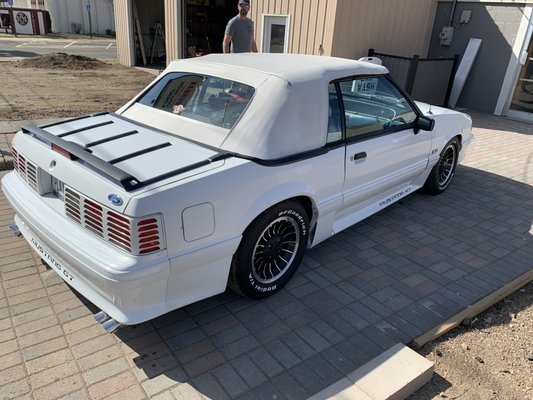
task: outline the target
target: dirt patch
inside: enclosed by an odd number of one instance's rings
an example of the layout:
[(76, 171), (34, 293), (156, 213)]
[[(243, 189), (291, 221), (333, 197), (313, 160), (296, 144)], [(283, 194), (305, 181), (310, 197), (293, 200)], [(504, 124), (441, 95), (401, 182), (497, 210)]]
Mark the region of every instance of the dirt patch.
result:
[(85, 57), (74, 56), (60, 57), (56, 64), (57, 58), (41, 56), (18, 62), (2, 62), (2, 89), (0, 93), (0, 120), (15, 121), (50, 118), (73, 117), (105, 110), (116, 110), (134, 96), (156, 77), (152, 74), (133, 68), (125, 67), (116, 63), (107, 63)]
[(50, 54), (42, 55), (26, 59), (18, 62), (16, 66), (22, 68), (62, 69), (77, 70), (100, 69), (107, 68), (111, 65), (96, 59), (79, 55), (72, 55), (64, 53), (52, 53)]
[(419, 352), (435, 364), (435, 374), (429, 383), (411, 396), (408, 400), (445, 399), (478, 400), (533, 400), (533, 282), (526, 286), (482, 313), (470, 321), (422, 347)]

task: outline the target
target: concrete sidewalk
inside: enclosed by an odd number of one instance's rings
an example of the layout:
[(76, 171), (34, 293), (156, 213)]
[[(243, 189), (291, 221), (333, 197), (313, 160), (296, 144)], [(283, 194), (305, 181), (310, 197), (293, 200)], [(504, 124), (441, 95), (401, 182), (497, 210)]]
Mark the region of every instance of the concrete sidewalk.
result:
[(244, 299), (229, 291), (170, 313), (149, 322), (119, 330), (115, 335), (106, 334), (91, 316), (95, 308), (69, 288), (54, 272), (45, 268), (23, 239), (12, 236), (7, 227), (14, 215), (2, 193), (0, 198), (0, 398), (24, 399), (202, 399), (305, 399), (329, 388), (328, 395), (341, 397), (348, 392), (342, 382), (354, 382), (355, 371), (396, 345), (422, 342), (451, 327), (478, 305), (485, 307), (533, 278), (533, 126), (488, 115), (474, 113), (475, 139), (449, 190), (437, 197), (416, 193), (308, 251), (297, 274), (282, 292), (261, 302)]

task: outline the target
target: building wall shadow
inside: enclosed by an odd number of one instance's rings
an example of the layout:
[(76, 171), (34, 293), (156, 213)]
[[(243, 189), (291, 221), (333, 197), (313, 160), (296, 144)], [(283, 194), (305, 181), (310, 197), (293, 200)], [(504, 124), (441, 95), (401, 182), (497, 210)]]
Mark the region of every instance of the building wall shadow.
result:
[[(512, 50), (523, 13), (523, 7), (512, 4), (494, 4), (466, 2), (460, 2), (456, 4), (452, 25), (454, 29), (453, 35), (450, 45), (445, 46), (441, 45), (439, 36), (443, 28), (450, 25), (450, 19), (455, 2), (439, 2), (433, 28), (428, 55), (430, 58), (439, 57), (452, 57), (456, 54), (463, 56), (470, 38), (482, 38), (482, 43), (463, 90), (456, 106), (493, 114), (497, 103), (508, 66), (510, 61), (517, 62)], [(465, 24), (460, 23), (461, 16), (463, 11), (471, 11), (471, 20)]]
[(474, 111), (465, 111), (473, 118), (473, 129), (477, 128), (502, 131), (527, 135), (533, 135), (533, 125), (525, 122), (522, 122), (504, 118), (500, 116), (482, 113)]

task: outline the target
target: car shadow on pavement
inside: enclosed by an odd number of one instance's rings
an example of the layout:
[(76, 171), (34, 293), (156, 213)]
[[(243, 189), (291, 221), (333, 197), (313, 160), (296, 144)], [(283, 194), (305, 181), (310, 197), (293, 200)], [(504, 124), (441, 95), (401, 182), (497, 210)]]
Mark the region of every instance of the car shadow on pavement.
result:
[(470, 167), (460, 166), (452, 184), (445, 193), (435, 196), (416, 193), (335, 236), (308, 252), (296, 275), (280, 293), (261, 301), (242, 298), (230, 291), (176, 310), (144, 324), (122, 328), (115, 334), (130, 351), (130, 363), (145, 389), (153, 387), (147, 383), (164, 374), (168, 386), (186, 383), (210, 398), (303, 399), (326, 388), (398, 342), (406, 344), (514, 280), (531, 272), (533, 245), (531, 230), (533, 218), (533, 192), (530, 185)]
[(26, 57), (24, 58), (30, 57), (34, 57), (40, 55), (37, 53), (27, 51), (9, 50), (1, 50), (0, 48), (0, 58), (5, 58), (22, 57)]

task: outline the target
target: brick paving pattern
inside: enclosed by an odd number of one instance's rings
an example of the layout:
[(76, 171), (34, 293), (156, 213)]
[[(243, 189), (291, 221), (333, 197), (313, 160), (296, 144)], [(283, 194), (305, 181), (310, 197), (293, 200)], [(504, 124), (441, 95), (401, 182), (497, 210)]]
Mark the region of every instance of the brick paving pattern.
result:
[(533, 269), (533, 128), (529, 125), (481, 114), (473, 114), (476, 139), (449, 189), (439, 197), (416, 193), (361, 223), (339, 234), (307, 253), (299, 271), (281, 293), (262, 301), (249, 301), (228, 292), (183, 308), (146, 323), (121, 329), (114, 335), (105, 333), (92, 317), (95, 308), (72, 290), (52, 271), (45, 268), (23, 239), (14, 237), (6, 226), (12, 222), (13, 212), (1, 193), (0, 202), (0, 399), (189, 399), (303, 399), (329, 386), (397, 342), (407, 343), (509, 282)]
[(0, 134), (0, 171), (2, 171), (13, 168), (12, 161), (11, 153), (7, 151), (14, 135), (12, 134)]

